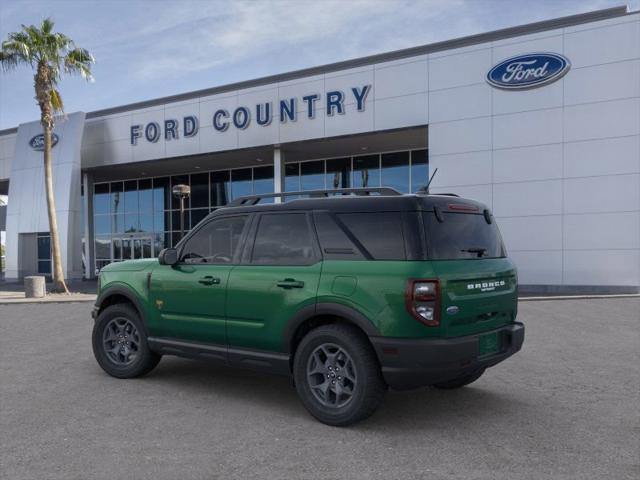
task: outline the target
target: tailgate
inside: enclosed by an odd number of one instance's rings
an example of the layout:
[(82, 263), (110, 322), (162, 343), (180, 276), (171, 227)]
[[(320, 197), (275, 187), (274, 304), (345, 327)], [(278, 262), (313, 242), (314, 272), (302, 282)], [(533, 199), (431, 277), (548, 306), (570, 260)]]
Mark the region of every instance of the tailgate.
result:
[(474, 259), (433, 261), (432, 265), (440, 281), (441, 295), (441, 325), (443, 336), (450, 337), (468, 335), (490, 330), (512, 323), (515, 319), (517, 312), (517, 278), (515, 266), (508, 258), (497, 258), (495, 259)]

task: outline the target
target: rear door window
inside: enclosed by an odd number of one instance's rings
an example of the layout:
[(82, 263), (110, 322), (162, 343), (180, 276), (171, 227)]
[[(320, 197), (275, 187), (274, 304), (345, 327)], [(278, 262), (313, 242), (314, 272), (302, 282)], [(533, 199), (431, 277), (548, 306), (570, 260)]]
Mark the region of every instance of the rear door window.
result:
[(452, 260), (463, 259), (496, 258), (505, 257), (506, 254), (500, 233), (494, 220), (489, 224), (483, 214), (478, 214), (451, 212), (442, 213), (442, 221), (438, 221), (434, 212), (424, 212), (424, 219), (427, 241), (428, 258), (432, 260)]
[(306, 213), (292, 213), (290, 214), (265, 214), (261, 215), (257, 229), (251, 259), (251, 264), (268, 265), (308, 265), (313, 263), (317, 260), (314, 245), (314, 240)]

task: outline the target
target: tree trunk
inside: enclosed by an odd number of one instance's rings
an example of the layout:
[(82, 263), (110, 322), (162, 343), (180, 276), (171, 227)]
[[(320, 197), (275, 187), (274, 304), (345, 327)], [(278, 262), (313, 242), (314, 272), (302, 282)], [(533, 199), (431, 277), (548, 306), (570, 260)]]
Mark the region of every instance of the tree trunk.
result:
[(52, 128), (48, 125), (44, 125), (44, 140), (45, 144), (44, 155), (44, 165), (47, 207), (51, 241), (52, 257), (53, 291), (69, 293), (67, 286), (66, 286), (62, 264), (56, 213), (53, 188), (51, 140), (52, 134)]

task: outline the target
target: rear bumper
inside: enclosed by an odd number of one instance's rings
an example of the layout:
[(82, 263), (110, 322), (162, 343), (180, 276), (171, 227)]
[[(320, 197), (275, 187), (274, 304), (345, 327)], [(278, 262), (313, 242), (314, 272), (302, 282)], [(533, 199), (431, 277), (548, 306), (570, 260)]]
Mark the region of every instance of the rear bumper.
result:
[[(521, 322), (479, 334), (455, 338), (397, 339), (386, 337), (370, 337), (380, 362), (385, 380), (390, 387), (399, 390), (410, 389), (450, 380), (475, 371), (493, 366), (509, 357), (521, 349), (524, 339), (524, 326)], [(479, 356), (479, 337), (494, 332), (498, 334), (499, 347), (497, 353), (484, 356)]]

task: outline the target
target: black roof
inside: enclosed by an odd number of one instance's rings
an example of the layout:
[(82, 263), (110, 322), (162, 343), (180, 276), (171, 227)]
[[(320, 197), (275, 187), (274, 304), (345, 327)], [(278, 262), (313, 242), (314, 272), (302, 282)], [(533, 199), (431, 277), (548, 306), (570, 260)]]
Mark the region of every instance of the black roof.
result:
[(246, 206), (228, 206), (220, 207), (209, 215), (216, 216), (221, 214), (284, 211), (304, 211), (319, 210), (345, 213), (350, 212), (387, 212), (420, 211), (432, 210), (436, 207), (443, 211), (464, 211), (481, 213), (488, 208), (483, 203), (449, 194), (432, 195), (428, 194), (398, 194), (394, 195), (374, 195), (362, 196), (348, 195), (331, 196), (323, 198), (301, 198), (288, 201), (284, 203), (262, 203)]

